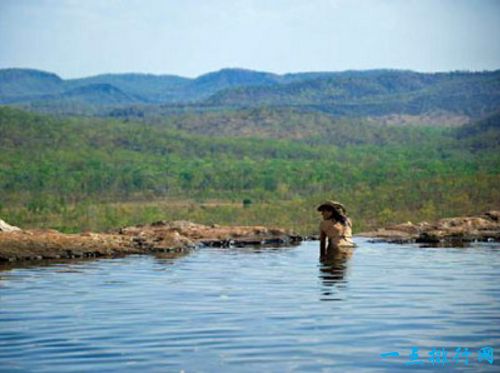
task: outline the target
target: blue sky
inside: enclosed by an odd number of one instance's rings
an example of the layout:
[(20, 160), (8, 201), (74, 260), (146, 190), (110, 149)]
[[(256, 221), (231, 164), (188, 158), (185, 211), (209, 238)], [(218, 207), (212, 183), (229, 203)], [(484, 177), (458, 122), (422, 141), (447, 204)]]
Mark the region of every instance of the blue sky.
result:
[(394, 68), (420, 71), (491, 70), (500, 69), (500, 0), (10, 0), (0, 0), (0, 67), (28, 67), (54, 72), (65, 78), (83, 77), (103, 73), (137, 72), (159, 74), (171, 74), (192, 77), (227, 67), (237, 67), (280, 73), (307, 71), (338, 71), (352, 69)]

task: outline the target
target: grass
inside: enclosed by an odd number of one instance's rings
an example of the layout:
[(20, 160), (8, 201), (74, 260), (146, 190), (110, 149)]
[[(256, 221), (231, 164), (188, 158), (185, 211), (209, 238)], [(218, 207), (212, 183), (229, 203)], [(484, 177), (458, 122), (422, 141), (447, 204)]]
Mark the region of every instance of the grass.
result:
[(305, 235), (315, 234), (319, 221), (320, 216), (315, 210), (315, 206), (308, 206), (301, 200), (252, 203), (245, 205), (240, 201), (208, 200), (204, 201), (169, 199), (162, 199), (151, 201), (108, 203), (82, 203), (71, 205), (49, 211), (45, 210), (34, 212), (22, 206), (3, 208), (0, 213), (9, 223), (28, 229), (38, 228), (49, 229), (54, 229), (67, 233), (72, 233), (84, 231), (105, 231), (125, 226), (150, 223), (160, 220), (187, 220), (197, 223), (210, 225), (214, 224), (225, 225), (262, 225), (270, 227), (280, 227), (290, 229), (297, 233)]
[[(140, 201), (110, 202), (105, 203), (85, 202), (60, 206), (34, 211), (23, 205), (0, 207), (0, 216), (9, 223), (27, 229), (39, 228), (46, 229), (55, 229), (65, 233), (73, 233), (87, 231), (102, 232), (126, 226), (150, 223), (161, 220), (171, 221), (176, 220), (185, 220), (208, 225), (262, 225), (268, 227), (277, 227), (289, 229), (300, 235), (316, 235), (321, 217), (315, 208), (321, 202), (330, 196), (313, 196), (286, 200), (256, 201), (249, 203), (242, 200), (169, 198)], [(441, 206), (425, 203), (417, 210), (393, 210), (386, 208), (378, 209), (370, 205), (371, 201), (367, 200), (364, 205), (355, 204), (354, 208), (346, 202), (352, 220), (354, 233), (370, 230), (393, 223), (428, 221), (444, 217), (477, 214), (487, 210), (486, 206), (478, 205), (475, 209), (457, 210), (450, 214), (443, 214)], [(459, 206), (465, 207), (464, 201), (458, 201)]]

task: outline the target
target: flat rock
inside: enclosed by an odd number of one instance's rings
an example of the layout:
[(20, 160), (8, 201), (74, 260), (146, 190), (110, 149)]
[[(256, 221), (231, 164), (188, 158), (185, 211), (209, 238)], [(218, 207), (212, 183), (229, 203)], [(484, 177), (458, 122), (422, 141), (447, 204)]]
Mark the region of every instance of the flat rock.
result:
[(77, 234), (66, 234), (53, 230), (22, 230), (18, 228), (0, 232), (0, 262), (10, 262), (30, 260), (77, 258), (109, 256), (119, 256), (129, 254), (139, 254), (181, 252), (186, 252), (196, 247), (207, 246), (229, 247), (234, 246), (257, 245), (261, 246), (268, 245), (286, 245), (299, 242), (301, 238), (284, 229), (274, 228), (269, 228), (262, 226), (222, 226), (216, 225), (208, 226), (185, 221), (176, 221), (170, 222), (161, 221), (148, 225), (139, 225), (117, 229), (106, 233), (96, 233), (88, 232)]
[(373, 231), (358, 234), (358, 236), (369, 237), (375, 240), (390, 242), (405, 243), (424, 243), (438, 245), (447, 245), (451, 243), (465, 243), (475, 241), (500, 241), (500, 211), (494, 210), (483, 213), (479, 216), (445, 218), (432, 223), (424, 222), (416, 224), (409, 222), (403, 224), (393, 225)]

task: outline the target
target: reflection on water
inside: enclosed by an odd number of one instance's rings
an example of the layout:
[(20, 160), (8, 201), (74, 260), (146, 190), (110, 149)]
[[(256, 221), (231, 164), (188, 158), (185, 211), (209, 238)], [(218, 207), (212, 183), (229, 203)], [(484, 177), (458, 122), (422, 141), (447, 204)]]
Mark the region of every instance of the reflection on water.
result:
[[(477, 351), (488, 345), (500, 352), (500, 272), (500, 245), (480, 244), (468, 249), (451, 248), (439, 249), (369, 243), (358, 239), (353, 257), (332, 253), (318, 260), (318, 242), (305, 242), (298, 247), (275, 249), (199, 249), (186, 255), (132, 256), (116, 259), (88, 260), (6, 270), (0, 273), (0, 371), (12, 372), (123, 371), (275, 372), (402, 371), (413, 347), (418, 347), (420, 356), (424, 359), (433, 348), (447, 347), (450, 355), (457, 347), (468, 348), (472, 355), (468, 367), (461, 362), (457, 368), (461, 371), (498, 371), (498, 363), (477, 362)], [(401, 357), (381, 359), (381, 354), (399, 351)], [(427, 361), (421, 369), (434, 368)]]
[(173, 252), (169, 252), (155, 253), (154, 256), (158, 263), (168, 264), (172, 264), (176, 261), (175, 260), (189, 255), (193, 252), (189, 250), (185, 251)]
[(65, 265), (82, 263), (91, 262), (96, 260), (96, 258), (76, 258), (72, 259), (39, 260), (27, 261), (2, 262), (0, 262), (0, 279), (3, 272), (19, 268), (37, 268), (48, 267), (61, 266)]
[(322, 293), (323, 297), (319, 299), (324, 301), (341, 300), (342, 298), (338, 296), (338, 290), (344, 287), (346, 282), (345, 278), (349, 260), (352, 256), (352, 251), (347, 252), (343, 252), (335, 250), (328, 250), (325, 255), (320, 255), (319, 260), (319, 276), (323, 284)]

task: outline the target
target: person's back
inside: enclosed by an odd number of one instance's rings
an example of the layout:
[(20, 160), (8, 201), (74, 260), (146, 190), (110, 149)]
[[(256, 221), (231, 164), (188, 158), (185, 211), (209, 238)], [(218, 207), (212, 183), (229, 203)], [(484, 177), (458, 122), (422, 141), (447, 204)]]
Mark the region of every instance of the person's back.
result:
[(348, 218), (346, 219), (347, 221), (344, 230), (343, 236), (340, 242), (339, 243), (340, 246), (348, 246), (353, 247), (354, 245), (352, 238), (352, 224), (351, 220)]
[(331, 219), (323, 220), (320, 224), (320, 232), (323, 232), (329, 240), (330, 244), (336, 247), (345, 246), (354, 246), (352, 239), (352, 225), (351, 221), (347, 217), (345, 224), (339, 222)]

